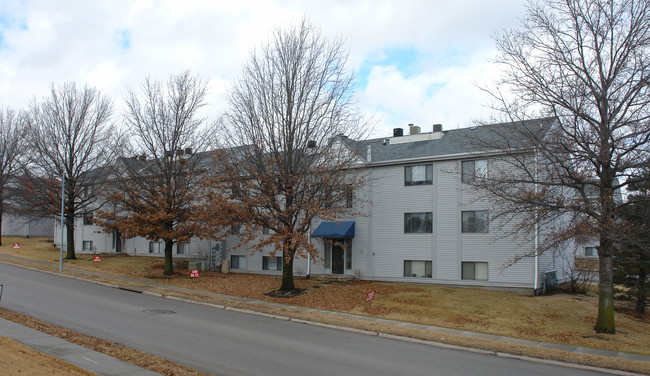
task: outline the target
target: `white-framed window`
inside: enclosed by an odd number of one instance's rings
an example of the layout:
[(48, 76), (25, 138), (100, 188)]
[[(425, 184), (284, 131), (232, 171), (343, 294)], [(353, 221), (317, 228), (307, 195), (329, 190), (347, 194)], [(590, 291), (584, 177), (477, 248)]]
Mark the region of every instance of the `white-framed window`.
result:
[(326, 239), (324, 242), (324, 265), (326, 269), (330, 269), (331, 267), (331, 245), (330, 241)]
[(420, 260), (404, 260), (404, 277), (432, 278), (432, 261)]
[(404, 233), (432, 233), (432, 212), (423, 212), (419, 213), (404, 213)]
[(462, 280), (477, 280), (488, 281), (488, 262), (462, 262)]
[(164, 242), (151, 242), (150, 240), (149, 245), (149, 253), (154, 253), (159, 254), (164, 252)]
[(486, 178), (488, 173), (487, 160), (480, 159), (478, 160), (474, 160), (462, 161), (462, 183), (469, 183), (473, 182), (477, 178)]
[(584, 251), (584, 255), (587, 257), (597, 256), (595, 255), (597, 255), (595, 247), (585, 247)]
[(262, 258), (262, 262), (263, 270), (272, 270), (281, 271), (282, 269), (283, 262), (282, 261), (282, 257), (276, 256), (263, 256)]
[(178, 243), (177, 244), (177, 254), (186, 254), (190, 251), (189, 250), (190, 243), (180, 242)]
[(84, 240), (82, 243), (82, 250), (85, 251), (92, 251), (93, 249), (93, 241), (88, 241)]
[(489, 221), (488, 211), (483, 210), (481, 211), (462, 211), (461, 215), (462, 219), (462, 229), (461, 229), (463, 233), (488, 233), (488, 219)]
[(87, 213), (84, 213), (83, 216), (83, 225), (93, 225), (93, 213), (91, 212)]
[(433, 173), (432, 164), (423, 165), (405, 166), (404, 175), (404, 186), (423, 185), (432, 185), (432, 177)]
[(231, 269), (246, 269), (246, 256), (244, 255), (231, 255)]
[(353, 208), (354, 196), (354, 190), (352, 185), (347, 184), (337, 189), (332, 193), (332, 201), (327, 203), (324, 205), (328, 208)]

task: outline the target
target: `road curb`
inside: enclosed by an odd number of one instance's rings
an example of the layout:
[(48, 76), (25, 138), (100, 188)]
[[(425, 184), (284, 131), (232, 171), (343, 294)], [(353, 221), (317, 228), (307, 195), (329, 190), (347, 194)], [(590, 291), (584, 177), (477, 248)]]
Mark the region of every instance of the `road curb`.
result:
[[(139, 288), (102, 282), (49, 270), (44, 270), (20, 264), (15, 264), (9, 261), (0, 259), (0, 262), (24, 268), (49, 274), (128, 291), (165, 299), (200, 305), (212, 308), (266, 317), (284, 321), (288, 321), (370, 336), (378, 336), (384, 338), (433, 346), (447, 349), (451, 349), (492, 356), (540, 363), (570, 368), (622, 376), (643, 376), (642, 374), (581, 364), (549, 359), (544, 359), (527, 356), (462, 346), (398, 335), (376, 331), (372, 331), (334, 324), (325, 323), (286, 316), (266, 313), (257, 310), (217, 304), (149, 291), (147, 287)], [(426, 329), (432, 332), (443, 334), (451, 334), (432, 329)], [(316, 310), (322, 314), (328, 314), (328, 311)], [(618, 358), (605, 355), (599, 355), (605, 357), (617, 359)], [(253, 301), (243, 303), (250, 304), (257, 304)], [(353, 318), (364, 320), (363, 316)], [(357, 316), (350, 314), (343, 314), (347, 316)], [(522, 345), (534, 348), (536, 346)], [(463, 336), (461, 333), (453, 334)], [(496, 342), (500, 340), (490, 339)]]

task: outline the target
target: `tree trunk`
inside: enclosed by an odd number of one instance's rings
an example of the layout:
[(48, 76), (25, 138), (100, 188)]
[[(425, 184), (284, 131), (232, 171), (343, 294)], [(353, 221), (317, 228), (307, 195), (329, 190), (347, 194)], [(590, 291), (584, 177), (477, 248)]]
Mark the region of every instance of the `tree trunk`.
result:
[(74, 242), (74, 220), (70, 220), (70, 219), (66, 217), (66, 227), (67, 249), (66, 256), (64, 259), (68, 260), (72, 260), (76, 259), (76, 256)]
[(599, 333), (615, 334), (613, 277), (613, 268), (612, 245), (610, 241), (601, 237), (599, 249), (599, 301), (597, 321), (594, 330)]
[(173, 265), (172, 250), (174, 243), (173, 241), (167, 241), (166, 239), (165, 244), (165, 253), (164, 268), (163, 275), (173, 275)]
[(291, 291), (295, 290), (294, 278), (293, 273), (293, 264), (295, 251), (291, 250), (288, 250), (289, 254), (289, 258), (287, 255), (283, 255), (282, 283), (279, 291)]

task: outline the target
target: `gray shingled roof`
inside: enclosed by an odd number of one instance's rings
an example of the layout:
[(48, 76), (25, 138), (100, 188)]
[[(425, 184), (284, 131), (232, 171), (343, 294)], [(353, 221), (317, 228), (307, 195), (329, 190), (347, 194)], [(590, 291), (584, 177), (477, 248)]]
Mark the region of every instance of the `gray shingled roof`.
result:
[(371, 162), (376, 163), (431, 157), (442, 157), (450, 155), (492, 151), (502, 147), (519, 148), (530, 145), (530, 138), (523, 135), (529, 132), (534, 132), (539, 135), (545, 134), (554, 122), (555, 118), (544, 118), (519, 122), (493, 124), (474, 127), (443, 131), (443, 136), (438, 139), (398, 143), (391, 143), (395, 137), (373, 139), (362, 141), (345, 140), (357, 151), (362, 158), (366, 159), (368, 146), (371, 146)]
[[(366, 161), (368, 146), (371, 146), (372, 163), (387, 163), (412, 159), (430, 158), (441, 158), (446, 156), (493, 151), (498, 147), (505, 147), (518, 148), (529, 145), (531, 138), (523, 135), (529, 132), (535, 133), (540, 140), (555, 122), (555, 118), (542, 118), (533, 120), (485, 125), (474, 127), (443, 131), (443, 136), (437, 139), (398, 143), (391, 143), (394, 137), (379, 138), (360, 141), (350, 139), (344, 136), (338, 136), (354, 150)], [(191, 158), (198, 158), (198, 170), (215, 170), (213, 151), (194, 153)], [(126, 164), (133, 168), (137, 167), (144, 168), (153, 162), (149, 160), (143, 161), (135, 158), (120, 158), (121, 162)], [(237, 154), (244, 146), (230, 149), (233, 155)], [(100, 173), (97, 171), (87, 171), (86, 174)], [(402, 136), (404, 141), (410, 136)]]

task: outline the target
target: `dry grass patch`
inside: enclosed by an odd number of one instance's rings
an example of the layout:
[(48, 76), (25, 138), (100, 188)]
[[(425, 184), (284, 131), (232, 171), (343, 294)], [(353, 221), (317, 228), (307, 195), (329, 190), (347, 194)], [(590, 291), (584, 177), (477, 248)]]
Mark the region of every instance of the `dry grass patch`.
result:
[[(208, 374), (194, 370), (189, 367), (172, 362), (164, 358), (152, 355), (147, 353), (83, 334), (39, 320), (23, 314), (0, 308), (0, 317), (34, 329), (39, 331), (65, 340), (138, 366), (167, 376), (177, 376), (181, 375), (198, 376), (207, 376)], [(47, 372), (35, 372), (30, 374), (40, 375), (42, 374), (51, 374)], [(74, 373), (58, 373), (55, 375), (77, 375)], [(91, 373), (77, 373), (80, 375), (94, 375)], [(0, 365), (2, 365), (2, 357), (0, 357)], [(17, 373), (7, 373), (12, 375)], [(4, 370), (7, 368), (0, 368)]]
[[(296, 287), (306, 291), (302, 295), (288, 298), (276, 298), (266, 295), (280, 286), (280, 277), (249, 274), (201, 272), (201, 277), (196, 279), (189, 278), (189, 271), (181, 265), (176, 268), (174, 276), (162, 277), (162, 258), (123, 256), (105, 257), (102, 263), (93, 264), (90, 255), (81, 255), (79, 260), (65, 262), (78, 268), (138, 278), (144, 283), (151, 282), (227, 295), (244, 297), (280, 303), (416, 323), (568, 345), (650, 355), (650, 313), (643, 315), (634, 314), (622, 305), (617, 306), (617, 335), (598, 335), (593, 332), (597, 310), (597, 297), (594, 292), (587, 295), (557, 294), (535, 297), (529, 294), (507, 291), (367, 281), (327, 282), (296, 278)], [(48, 243), (32, 239), (23, 239), (34, 243), (27, 244), (16, 255), (40, 260), (52, 258), (52, 253), (58, 255), (58, 251)], [(10, 253), (17, 250), (10, 249), (11, 238), (5, 238), (0, 253)], [(367, 304), (364, 299), (369, 291), (376, 291), (375, 299)], [(232, 301), (221, 304), (234, 305)]]
[[(149, 267), (160, 262), (160, 259), (156, 259), (149, 257), (130, 256), (125, 254), (101, 254), (102, 258), (102, 262), (93, 262), (93, 254), (87, 254), (77, 253), (77, 260), (64, 260), (63, 265), (76, 268), (124, 276), (132, 276), (136, 277), (140, 275)], [(4, 254), (33, 260), (41, 262), (51, 263), (54, 266), (58, 267), (60, 255), (60, 250), (50, 242), (43, 238), (2, 237), (2, 246), (0, 246), (0, 255)], [(20, 249), (13, 249), (12, 243), (20, 243)]]
[[(267, 295), (280, 285), (280, 278), (248, 274), (220, 274), (212, 272), (202, 272), (200, 278), (192, 280), (186, 270), (177, 270), (175, 275), (163, 280), (168, 285), (287, 304), (416, 323), (554, 343), (650, 355), (650, 314), (636, 315), (620, 306), (617, 315), (617, 335), (597, 335), (593, 330), (597, 308), (597, 295), (558, 294), (534, 297), (529, 294), (506, 291), (364, 281), (356, 280), (332, 283), (296, 278), (296, 286), (307, 291), (299, 296), (288, 298), (275, 298)], [(375, 299), (367, 304), (364, 299), (368, 291), (376, 291)]]
[(78, 367), (46, 354), (41, 353), (17, 342), (9, 338), (0, 336), (0, 350), (2, 354), (0, 357), (0, 368), (5, 375), (41, 375), (64, 376), (92, 376), (94, 374)]
[(644, 374), (650, 374), (650, 363), (646, 362), (583, 354), (573, 353), (545, 348), (533, 347), (485, 339), (473, 338), (451, 334), (374, 322), (370, 322), (350, 317), (342, 317), (319, 313), (298, 311), (285, 308), (262, 306), (255, 304), (211, 297), (199, 294), (182, 294), (177, 291), (158, 288), (154, 291), (167, 296), (183, 298), (219, 305), (224, 305), (237, 308), (260, 312), (281, 317), (288, 317), (327, 325), (348, 327), (367, 331), (371, 336), (378, 332), (398, 336), (411, 338), (456, 346), (485, 350), (494, 353), (511, 354), (540, 359), (549, 359), (589, 366), (620, 370)]

